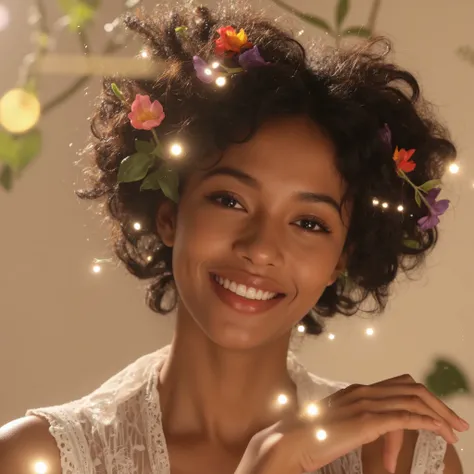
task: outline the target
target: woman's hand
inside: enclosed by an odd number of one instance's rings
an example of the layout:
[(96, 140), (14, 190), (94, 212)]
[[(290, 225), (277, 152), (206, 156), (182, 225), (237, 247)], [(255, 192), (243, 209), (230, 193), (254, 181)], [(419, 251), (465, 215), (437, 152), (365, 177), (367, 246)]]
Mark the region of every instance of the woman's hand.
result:
[(440, 435), (449, 443), (455, 443), (458, 439), (454, 431), (465, 431), (470, 427), (441, 401), (432, 394), (422, 385), (415, 382), (411, 376), (405, 375), (367, 386), (361, 385), (351, 385), (316, 404), (319, 413), (313, 417), (303, 413), (297, 417), (285, 419), (258, 433), (251, 440), (235, 474), (300, 474), (314, 471), (330, 463), (349, 452), (383, 437), (384, 441), (384, 466), (390, 472), (395, 472), (398, 455), (402, 446), (404, 430), (428, 430)]

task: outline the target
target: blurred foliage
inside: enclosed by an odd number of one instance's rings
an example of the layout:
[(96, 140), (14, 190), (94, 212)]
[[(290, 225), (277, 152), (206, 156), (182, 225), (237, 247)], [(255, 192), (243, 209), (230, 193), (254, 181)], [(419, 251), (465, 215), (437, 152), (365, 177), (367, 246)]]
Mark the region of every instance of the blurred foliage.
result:
[(434, 361), (434, 365), (430, 373), (425, 378), (424, 382), (428, 389), (440, 398), (444, 398), (459, 394), (467, 395), (472, 393), (467, 378), (461, 369), (452, 362), (445, 359), (439, 358)]
[[(14, 183), (21, 175), (26, 166), (40, 155), (42, 142), (41, 131), (37, 127), (22, 134), (12, 133), (0, 127), (0, 186), (9, 191), (13, 189)], [(18, 82), (13, 88), (20, 88), (38, 97), (38, 88), (41, 78), (37, 67), (40, 62), (54, 47), (54, 39), (48, 27), (47, 15), (44, 0), (36, 0), (27, 12), (29, 21), (33, 29), (33, 51), (25, 57), (20, 69)], [(87, 32), (94, 22), (101, 0), (56, 0), (59, 7), (64, 16), (54, 23), (62, 29), (67, 28), (71, 34), (77, 36), (82, 54), (88, 55), (92, 50), (87, 38)], [(83, 76), (76, 79), (72, 85), (61, 91), (48, 102), (41, 106), (41, 118), (71, 97), (85, 86), (91, 77)], [(111, 54), (123, 47), (123, 33), (117, 26), (118, 22), (116, 18), (112, 24), (114, 31), (108, 33), (109, 39), (104, 49), (100, 54)], [(142, 0), (125, 0), (124, 5), (124, 11), (138, 7)]]

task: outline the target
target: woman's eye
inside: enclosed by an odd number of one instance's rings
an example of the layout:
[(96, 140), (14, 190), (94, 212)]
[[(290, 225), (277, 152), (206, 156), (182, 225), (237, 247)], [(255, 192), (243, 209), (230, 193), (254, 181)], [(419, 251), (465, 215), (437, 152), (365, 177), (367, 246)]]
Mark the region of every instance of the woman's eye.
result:
[(229, 194), (222, 193), (220, 194), (216, 194), (209, 196), (209, 199), (214, 202), (224, 207), (235, 209), (243, 209), (243, 207), (233, 196)]
[(317, 220), (313, 219), (302, 219), (295, 221), (295, 224), (300, 227), (304, 230), (311, 232), (323, 232), (328, 233), (330, 232), (327, 226)]

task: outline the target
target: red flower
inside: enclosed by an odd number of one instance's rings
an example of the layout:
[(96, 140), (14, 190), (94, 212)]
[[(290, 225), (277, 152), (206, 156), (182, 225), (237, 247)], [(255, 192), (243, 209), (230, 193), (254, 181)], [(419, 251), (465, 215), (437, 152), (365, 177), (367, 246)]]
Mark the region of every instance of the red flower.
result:
[(241, 28), (238, 34), (232, 26), (225, 26), (227, 27), (222, 27), (217, 30), (220, 37), (216, 39), (215, 54), (218, 55), (223, 55), (227, 52), (231, 52), (240, 53), (243, 46), (249, 48), (253, 46), (248, 40), (247, 36), (244, 30)]
[(411, 161), (410, 160), (412, 156), (415, 152), (415, 149), (406, 150), (404, 149), (398, 149), (398, 147), (394, 150), (393, 158), (396, 163), (397, 169), (408, 173), (412, 171), (416, 168), (416, 163)]

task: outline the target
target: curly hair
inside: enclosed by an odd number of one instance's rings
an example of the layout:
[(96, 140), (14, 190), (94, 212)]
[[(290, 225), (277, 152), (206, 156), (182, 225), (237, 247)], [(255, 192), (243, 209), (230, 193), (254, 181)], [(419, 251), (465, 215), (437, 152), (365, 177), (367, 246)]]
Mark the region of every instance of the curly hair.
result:
[[(346, 199), (350, 200), (352, 211), (345, 247), (348, 256), (345, 276), (326, 289), (313, 309), (302, 320), (308, 334), (320, 334), (323, 327), (321, 317), (330, 317), (337, 313), (349, 316), (360, 310), (380, 313), (386, 306), (390, 287), (399, 270), (410, 273), (422, 264), (428, 251), (436, 245), (437, 229), (421, 232), (416, 222), (427, 210), (416, 205), (412, 188), (397, 175), (391, 148), (380, 138), (380, 131), (387, 123), (391, 131), (393, 143), (401, 148), (416, 149), (416, 168), (410, 176), (415, 184), (441, 178), (449, 161), (455, 158), (455, 149), (445, 129), (435, 118), (430, 105), (421, 98), (419, 84), (413, 75), (388, 61), (389, 41), (380, 38), (353, 49), (338, 49), (314, 43), (306, 50), (292, 35), (250, 8), (219, 8), (212, 12), (207, 8), (184, 6), (166, 15), (163, 4), (156, 15), (125, 16), (124, 24), (140, 37), (148, 49), (151, 59), (165, 65), (165, 71), (155, 80), (135, 80), (120, 78), (114, 79), (130, 102), (138, 92), (160, 100), (166, 111), (166, 119), (156, 132), (164, 142), (179, 134), (190, 151), (177, 172), (183, 176), (202, 164), (212, 153), (225, 150), (230, 144), (249, 140), (266, 120), (275, 116), (307, 115), (320, 127), (335, 145), (337, 153), (337, 169), (347, 185)], [(134, 151), (134, 141), (148, 133), (132, 129), (124, 106), (111, 90), (112, 79), (106, 78), (92, 119), (93, 163), (87, 172), (91, 187), (78, 193), (82, 199), (104, 198), (106, 212), (113, 224), (113, 240), (115, 253), (133, 275), (151, 281), (147, 294), (147, 303), (156, 312), (165, 314), (175, 308), (178, 300), (173, 277), (172, 250), (161, 243), (155, 224), (157, 210), (164, 197), (160, 191), (140, 191), (140, 183), (117, 183), (120, 162)], [(225, 24), (244, 29), (270, 67), (255, 68), (234, 76), (224, 89), (203, 83), (196, 77), (192, 59), (195, 54), (210, 60), (217, 29)], [(373, 206), (373, 198), (404, 205), (404, 212)], [(177, 33), (176, 27), (187, 27), (185, 36)], [(133, 228), (134, 221), (142, 223), (139, 231)], [(367, 310), (362, 304), (367, 300), (373, 303)], [(171, 294), (173, 300), (168, 304), (166, 296)]]

